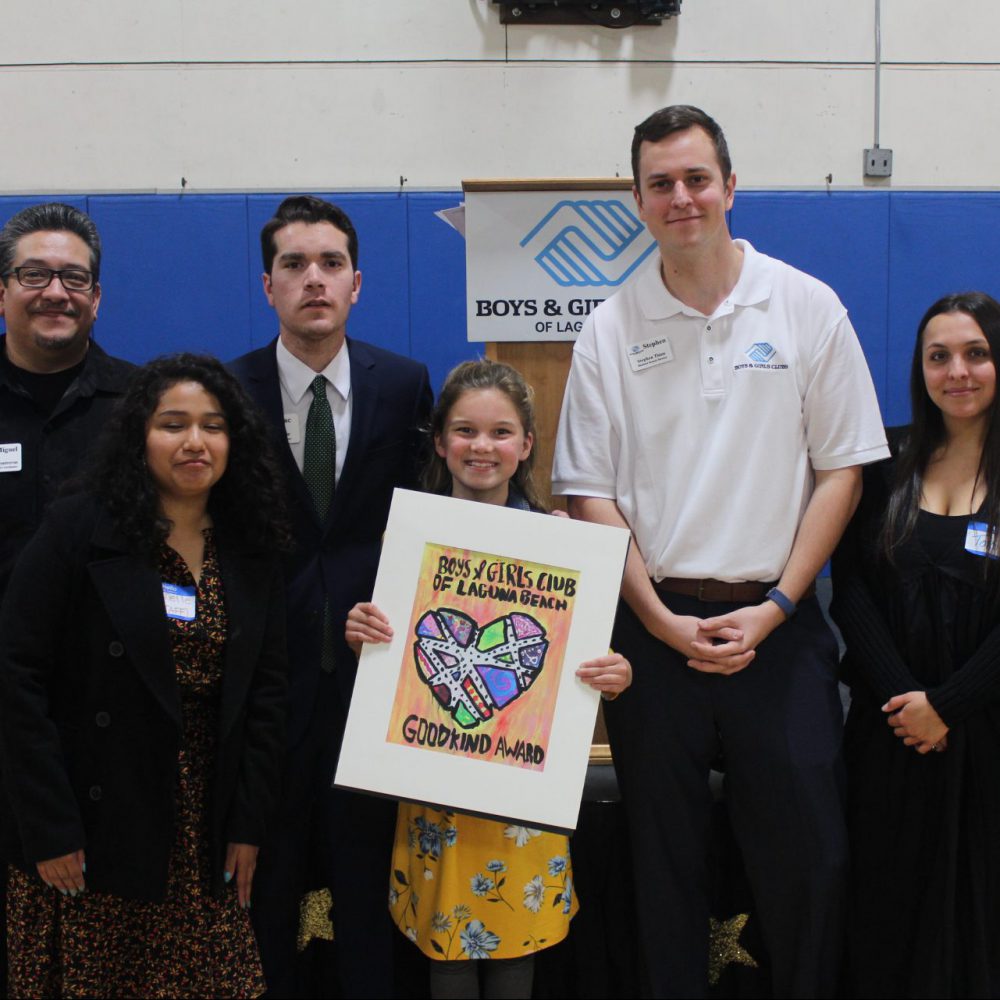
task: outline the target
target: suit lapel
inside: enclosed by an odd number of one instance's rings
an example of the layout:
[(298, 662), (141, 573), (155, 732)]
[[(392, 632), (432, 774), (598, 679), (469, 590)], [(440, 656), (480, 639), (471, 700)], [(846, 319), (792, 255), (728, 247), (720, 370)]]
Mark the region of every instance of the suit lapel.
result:
[(248, 375), (252, 395), (272, 427), (274, 446), (286, 475), (287, 483), (297, 505), (308, 512), (318, 526), (320, 522), (304, 479), (295, 461), (288, 443), (284, 420), (284, 413), (275, 347), (276, 340), (258, 352), (254, 360), (254, 364)]
[(156, 568), (123, 551), (124, 543), (107, 518), (103, 514), (95, 529), (94, 538), (95, 545), (120, 553), (89, 563), (88, 570), (96, 590), (133, 667), (175, 724), (181, 726), (181, 708), (160, 579)]
[(373, 424), (378, 405), (379, 388), (375, 370), (375, 363), (362, 344), (348, 340), (351, 376), (351, 429), (347, 453), (328, 521), (335, 521), (349, 500), (353, 485), (357, 482), (360, 470), (366, 458), (373, 431)]
[(287, 452), (287, 438), (284, 432), (284, 422), (283, 409), (275, 351), (275, 341), (272, 344), (258, 352), (249, 375), (249, 380), (253, 385), (253, 394), (257, 403), (271, 424), (281, 431), (280, 440), (285, 443), (285, 448)]

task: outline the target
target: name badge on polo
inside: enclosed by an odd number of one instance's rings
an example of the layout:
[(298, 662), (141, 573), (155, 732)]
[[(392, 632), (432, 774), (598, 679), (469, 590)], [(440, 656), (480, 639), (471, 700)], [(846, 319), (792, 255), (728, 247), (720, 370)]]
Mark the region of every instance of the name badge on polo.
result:
[(10, 443), (6, 444), (0, 444), (0, 473), (9, 472), (17, 472), (22, 470), (22, 445), (19, 443)]
[(164, 600), (167, 616), (176, 620), (187, 621), (193, 621), (196, 616), (196, 592), (193, 586), (182, 586), (163, 582), (162, 587)]
[(996, 550), (996, 541), (992, 552), (989, 547), (988, 525), (983, 522), (969, 521), (965, 543), (965, 550), (971, 554), (996, 559), (1000, 557)]
[(284, 416), (284, 423), (288, 444), (298, 444), (300, 441), (300, 424), (298, 414), (292, 413), (286, 413)]
[(669, 339), (665, 337), (656, 337), (649, 340), (629, 345), (626, 350), (627, 357), (632, 370), (637, 373), (641, 372), (658, 365), (672, 361), (674, 357)]

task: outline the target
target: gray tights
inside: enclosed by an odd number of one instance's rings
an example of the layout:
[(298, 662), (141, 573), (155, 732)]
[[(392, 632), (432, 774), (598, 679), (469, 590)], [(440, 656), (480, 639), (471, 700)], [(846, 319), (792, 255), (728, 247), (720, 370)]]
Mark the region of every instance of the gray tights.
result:
[(450, 961), (431, 961), (430, 990), (433, 1000), (499, 1000), (530, 1000), (532, 991), (534, 956), (528, 955), (517, 958)]

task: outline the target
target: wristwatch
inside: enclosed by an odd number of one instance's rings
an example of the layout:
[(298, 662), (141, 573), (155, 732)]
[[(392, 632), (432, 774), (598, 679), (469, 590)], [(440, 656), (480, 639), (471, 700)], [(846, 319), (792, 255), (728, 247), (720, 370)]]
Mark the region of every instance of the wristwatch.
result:
[(786, 618), (790, 618), (794, 615), (797, 605), (789, 597), (776, 587), (772, 587), (765, 595), (766, 599), (770, 600), (776, 604), (782, 611)]

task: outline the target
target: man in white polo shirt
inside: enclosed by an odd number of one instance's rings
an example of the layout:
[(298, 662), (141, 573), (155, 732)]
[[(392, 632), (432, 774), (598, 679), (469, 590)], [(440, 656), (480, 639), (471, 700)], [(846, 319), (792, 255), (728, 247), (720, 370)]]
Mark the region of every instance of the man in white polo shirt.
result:
[(872, 380), (843, 305), (824, 284), (731, 238), (725, 219), (736, 186), (724, 137), (717, 123), (696, 107), (663, 108), (636, 128), (632, 151), (634, 192), (640, 216), (660, 247), (648, 266), (590, 316), (575, 346), (556, 447), (553, 491), (567, 496), (573, 517), (630, 527), (632, 537), (614, 643), (634, 663), (634, 686), (605, 711), (628, 814), (647, 990), (654, 996), (704, 996), (708, 976), (710, 763), (724, 751), (730, 820), (741, 847), (769, 957), (775, 996), (832, 996), (837, 987), (847, 849), (842, 810), (841, 711), (836, 680), (837, 646), (813, 595), (815, 577), (835, 546), (860, 497), (860, 466), (888, 456)]

